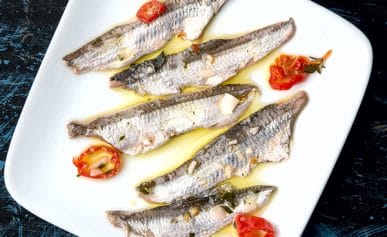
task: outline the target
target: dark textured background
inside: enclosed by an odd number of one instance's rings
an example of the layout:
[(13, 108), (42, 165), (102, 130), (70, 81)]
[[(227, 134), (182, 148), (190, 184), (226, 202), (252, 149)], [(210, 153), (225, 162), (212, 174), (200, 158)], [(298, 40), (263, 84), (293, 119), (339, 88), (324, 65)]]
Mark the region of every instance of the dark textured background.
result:
[[(370, 82), (358, 115), (332, 174), (305, 231), (303, 236), (331, 237), (340, 236), (387, 236), (386, 212), (387, 204), (387, 102), (386, 91), (387, 63), (385, 59), (387, 51), (384, 47), (387, 43), (387, 0), (367, 0), (363, 1), (351, 0), (338, 1), (332, 0), (315, 0), (319, 3), (347, 19), (361, 29), (368, 37), (373, 45), (374, 53), (374, 64)], [(0, 161), (0, 236), (74, 236), (40, 219), (19, 206), (9, 195), (4, 186), (3, 175), (4, 162), (11, 137), (18, 118), (36, 73), (67, 2), (66, 0), (0, 0)], [(357, 57), (355, 48), (353, 54), (347, 57)], [(351, 70), (349, 67), (342, 70)]]

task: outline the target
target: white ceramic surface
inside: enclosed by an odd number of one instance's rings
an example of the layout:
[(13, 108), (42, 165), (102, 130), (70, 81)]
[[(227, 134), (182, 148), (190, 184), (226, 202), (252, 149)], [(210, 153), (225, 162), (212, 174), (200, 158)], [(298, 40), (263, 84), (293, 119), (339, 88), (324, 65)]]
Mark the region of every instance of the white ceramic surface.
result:
[[(63, 63), (61, 57), (115, 25), (129, 20), (141, 4), (141, 0), (116, 0), (104, 1), (86, 0), (70, 0), (50, 45), (30, 92), (21, 115), (10, 146), (5, 168), (5, 183), (12, 197), (24, 207), (38, 216), (68, 231), (81, 236), (124, 236), (123, 231), (112, 227), (105, 218), (104, 210), (117, 209), (133, 210), (145, 208), (146, 204), (135, 197), (134, 185), (154, 172), (173, 163), (173, 157), (159, 157), (143, 159), (126, 159), (120, 176), (106, 181), (92, 181), (78, 177), (70, 159), (92, 142), (87, 139), (69, 140), (64, 126), (71, 120), (90, 116), (122, 105), (124, 96), (108, 88), (108, 73), (88, 73), (76, 77)], [(267, 82), (268, 61), (251, 73), (251, 77), (261, 89), (263, 102), (268, 103), (287, 96), (301, 89), (307, 91), (310, 101), (295, 124), (291, 160), (259, 170), (260, 183), (278, 186), (278, 191), (263, 215), (275, 224), (280, 236), (293, 237), (301, 234), (332, 170), (353, 122), (367, 85), (372, 64), (372, 51), (369, 41), (359, 30), (338, 16), (307, 0), (277, 0), (267, 1), (245, 0), (229, 0), (207, 30), (205, 35), (218, 36), (244, 32), (293, 17), (297, 26), (297, 32), (293, 39), (282, 48), (280, 52), (318, 56), (333, 48), (333, 54), (326, 63), (326, 68), (321, 75), (313, 75), (307, 81), (286, 92), (277, 92), (270, 89)], [(183, 147), (170, 148), (172, 154), (174, 149), (191, 149)]]

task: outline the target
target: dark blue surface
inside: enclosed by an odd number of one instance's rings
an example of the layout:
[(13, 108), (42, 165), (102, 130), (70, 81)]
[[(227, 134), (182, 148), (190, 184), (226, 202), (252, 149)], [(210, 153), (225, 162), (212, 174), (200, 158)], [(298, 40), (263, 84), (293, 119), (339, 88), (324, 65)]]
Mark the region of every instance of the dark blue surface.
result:
[[(386, 51), (385, 46), (387, 42), (387, 0), (348, 1), (315, 0), (319, 3), (347, 19), (357, 26), (369, 37), (374, 49), (374, 66), (369, 85), (358, 115), (334, 170), (303, 235), (304, 236), (330, 237), (341, 236), (387, 236), (386, 214), (387, 202), (387, 99), (386, 92), (387, 82)], [(0, 155), (0, 236), (74, 236), (56, 227), (45, 222), (22, 208), (10, 197), (4, 186), (3, 175), (4, 162), (15, 125), (35, 76), (67, 1), (63, 0), (0, 0)], [(354, 48), (353, 54), (347, 57), (360, 57)], [(294, 189), (302, 192), (302, 187), (295, 187)], [(351, 70), (349, 67), (342, 70)]]

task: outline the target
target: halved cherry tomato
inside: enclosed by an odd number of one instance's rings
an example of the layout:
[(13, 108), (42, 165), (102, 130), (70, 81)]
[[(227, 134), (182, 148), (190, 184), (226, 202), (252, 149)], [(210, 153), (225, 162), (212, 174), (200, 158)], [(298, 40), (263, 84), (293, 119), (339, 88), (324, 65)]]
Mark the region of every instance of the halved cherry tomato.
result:
[(294, 85), (303, 81), (307, 78), (310, 73), (316, 72), (316, 71), (320, 73), (322, 68), (324, 68), (324, 62), (331, 54), (333, 50), (329, 50), (322, 58), (310, 58), (303, 56), (284, 55), (280, 55), (275, 61), (274, 65), (270, 65), (270, 76), (269, 83), (273, 89), (280, 90), (287, 90), (294, 86)]
[(234, 221), (236, 226), (239, 237), (273, 237), (275, 236), (275, 232), (273, 227), (272, 224), (263, 218), (258, 217), (247, 214), (237, 214)]
[(141, 6), (136, 15), (139, 20), (145, 23), (149, 23), (156, 19), (162, 14), (166, 11), (166, 6), (162, 3), (156, 0), (152, 0), (152, 1), (147, 2)]
[(120, 155), (119, 151), (109, 146), (105, 145), (97, 145), (95, 146), (91, 146), (77, 157), (74, 156), (73, 163), (78, 169), (78, 174), (86, 177), (98, 179), (102, 179), (109, 178), (117, 174), (121, 168)]
[(270, 76), (269, 83), (273, 89), (280, 90), (287, 90), (297, 83), (304, 81), (308, 75), (304, 71), (305, 67), (309, 64), (309, 59), (303, 56), (296, 56), (282, 55), (276, 59), (275, 64), (270, 66)]

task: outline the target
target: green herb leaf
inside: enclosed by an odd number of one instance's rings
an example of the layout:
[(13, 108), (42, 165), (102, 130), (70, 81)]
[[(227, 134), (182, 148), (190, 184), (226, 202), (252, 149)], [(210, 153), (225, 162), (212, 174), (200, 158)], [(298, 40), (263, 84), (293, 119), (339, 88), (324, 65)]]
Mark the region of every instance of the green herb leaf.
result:
[(125, 58), (123, 55), (119, 54), (117, 56), (118, 61), (122, 61), (126, 59)]
[(152, 181), (153, 182), (145, 182), (141, 184), (137, 187), (137, 190), (142, 193), (147, 195), (148, 194), (150, 193), (150, 189), (152, 189), (156, 184), (156, 183)]
[(308, 65), (304, 68), (304, 72), (307, 73), (312, 74), (310, 73), (314, 73), (317, 69), (315, 65), (310, 64)]
[(175, 219), (172, 219), (171, 222), (173, 224), (175, 224), (179, 222)]
[(312, 74), (310, 73), (319, 72), (317, 73), (321, 74), (323, 68), (325, 68), (323, 58), (317, 58), (309, 57), (313, 60), (304, 68), (304, 72), (307, 73)]
[(232, 214), (233, 212), (233, 211), (230, 207), (226, 206), (221, 206), (228, 214)]
[(224, 186), (226, 187), (222, 187), (218, 188), (217, 193), (213, 195), (210, 196), (210, 200), (211, 199), (213, 203), (218, 204), (223, 204), (227, 205), (232, 208), (235, 208), (236, 204), (236, 196), (234, 191), (232, 188), (228, 187)]
[(152, 60), (156, 68), (159, 69), (166, 61), (166, 56), (164, 52), (161, 53), (161, 54), (156, 57), (156, 58)]

